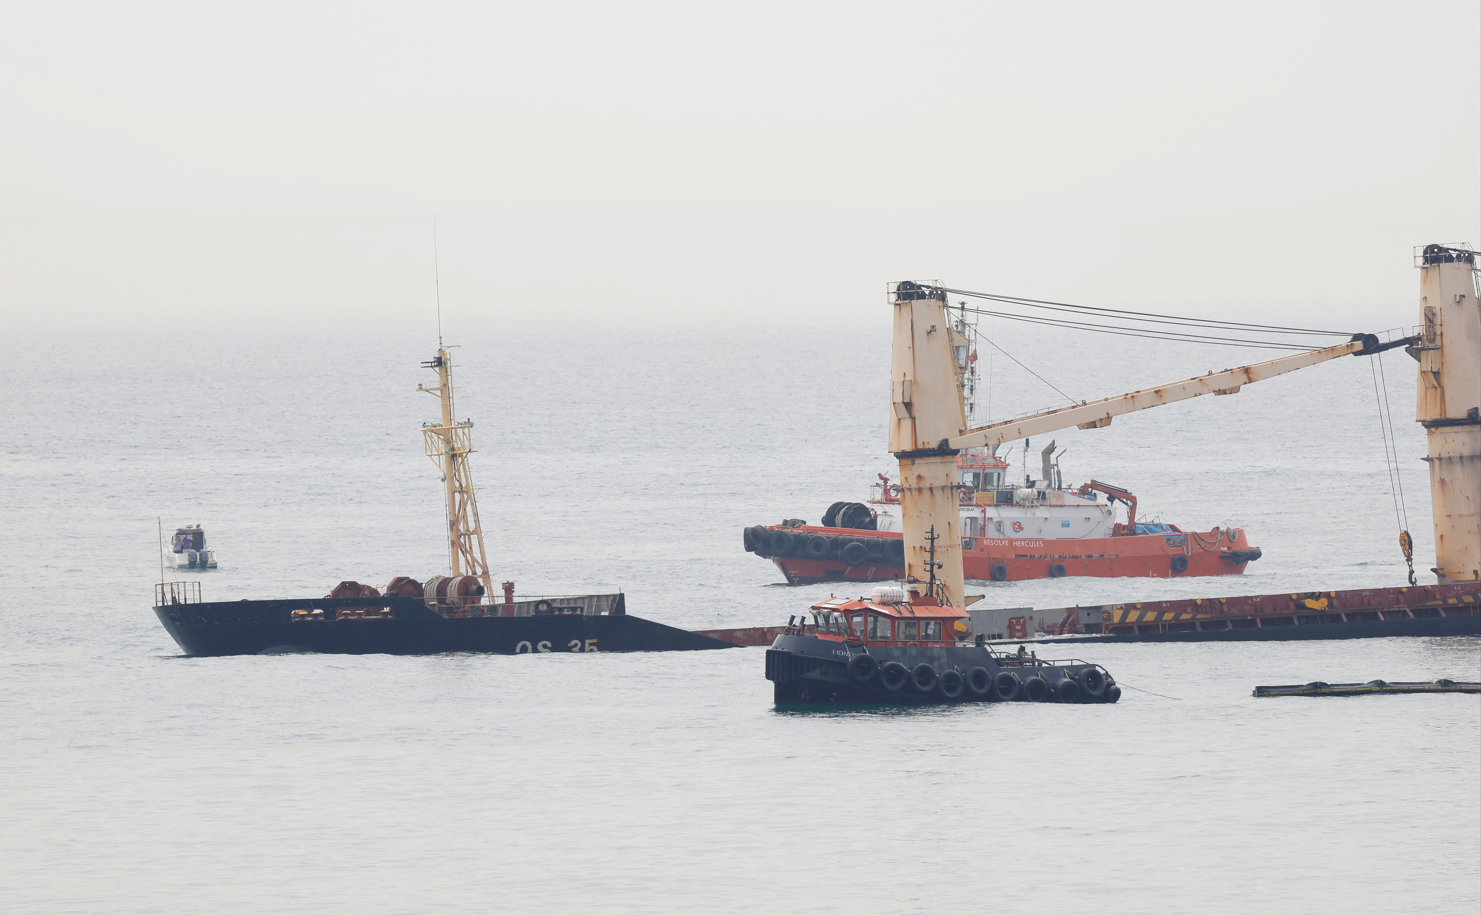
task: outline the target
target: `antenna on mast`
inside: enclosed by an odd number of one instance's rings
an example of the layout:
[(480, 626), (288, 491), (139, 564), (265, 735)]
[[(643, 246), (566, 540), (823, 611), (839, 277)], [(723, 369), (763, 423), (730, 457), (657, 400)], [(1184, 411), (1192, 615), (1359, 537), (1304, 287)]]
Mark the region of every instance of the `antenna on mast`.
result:
[(440, 315), (440, 267), (438, 255), (438, 243), (436, 221), (434, 217), (433, 227), (434, 231), (434, 287), (437, 311), (437, 322), (440, 348), (443, 344), (443, 339)]

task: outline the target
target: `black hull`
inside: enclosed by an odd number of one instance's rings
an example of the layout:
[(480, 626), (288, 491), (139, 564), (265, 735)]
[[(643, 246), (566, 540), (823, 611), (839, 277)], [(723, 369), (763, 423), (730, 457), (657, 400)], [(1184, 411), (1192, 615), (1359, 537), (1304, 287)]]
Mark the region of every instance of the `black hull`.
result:
[[(358, 598), (220, 602), (165, 605), (153, 608), (165, 628), (188, 656), (223, 656), (298, 651), (339, 654), (380, 654), (417, 655), (456, 652), (494, 653), (678, 651), (733, 648), (733, 644), (625, 614), (444, 618), (412, 598)], [(343, 608), (390, 608), (394, 617), (334, 619)], [(294, 620), (293, 610), (323, 610), (321, 619)]]
[[(1431, 637), (1481, 635), (1481, 615), (1466, 616), (1285, 625), (1279, 626), (1242, 627), (1224, 630), (1198, 630), (1136, 634), (1094, 635), (1040, 639), (1033, 642), (1100, 643), (1162, 642), (1329, 640), (1407, 636)], [(1023, 642), (1008, 640), (1000, 644)]]
[[(1060, 662), (1019, 661), (1010, 656), (997, 656), (984, 646), (916, 647), (864, 646), (789, 632), (778, 637), (766, 654), (766, 678), (774, 683), (775, 704), (859, 704), (920, 705), (975, 702), (1027, 702), (1116, 703), (1121, 691), (1107, 674), (1105, 693), (1092, 697), (1080, 693), (1077, 685), (1074, 693), (1059, 694), (1057, 686), (1063, 677), (1077, 680), (1085, 669), (1105, 670), (1077, 659)], [(993, 693), (977, 696), (968, 688), (955, 697), (942, 694), (939, 682), (930, 689), (921, 689), (910, 679), (897, 689), (886, 688), (881, 671), (862, 683), (849, 675), (849, 659), (858, 654), (872, 655), (879, 663), (898, 662), (910, 670), (924, 663), (939, 672), (954, 670), (964, 675), (976, 668), (983, 668), (993, 680), (1006, 673), (1022, 685), (1036, 677), (1044, 680), (1044, 693), (1034, 700), (1020, 691), (1006, 700)]]

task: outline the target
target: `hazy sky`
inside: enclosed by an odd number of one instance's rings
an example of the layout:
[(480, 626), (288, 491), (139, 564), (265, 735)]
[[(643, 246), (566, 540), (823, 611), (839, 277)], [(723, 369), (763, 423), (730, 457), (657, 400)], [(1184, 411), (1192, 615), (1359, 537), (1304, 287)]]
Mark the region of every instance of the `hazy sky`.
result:
[(1391, 310), (1411, 324), (1417, 293), (1411, 246), (1433, 241), (1481, 242), (1481, 4), (1466, 2), (1018, 3), (367, 3), (6, 3), (0, 4), (0, 311), (27, 324), (73, 326), (107, 319), (215, 323), (400, 319), (432, 306), (432, 219), (439, 221), (443, 311), (463, 322), (523, 321), (552, 310), (635, 320), (685, 311), (722, 317), (872, 316), (893, 278), (940, 278), (956, 286), (1114, 306), (1140, 302), (1197, 314), (1384, 318)]

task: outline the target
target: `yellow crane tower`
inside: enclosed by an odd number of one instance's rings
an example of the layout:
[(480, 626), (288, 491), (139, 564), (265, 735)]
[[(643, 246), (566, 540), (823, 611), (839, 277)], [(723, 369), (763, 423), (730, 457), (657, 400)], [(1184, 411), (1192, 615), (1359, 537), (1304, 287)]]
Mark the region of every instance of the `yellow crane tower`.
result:
[(439, 382), (436, 387), (419, 385), (417, 390), (435, 395), (440, 399), (440, 423), (423, 423), (425, 453), (440, 470), (445, 489), (450, 576), (473, 576), (479, 579), (487, 596), (493, 594), (492, 585), (468, 459), (475, 450), (471, 444), (472, 420), (454, 421), (454, 388), (451, 378), (452, 365), (448, 347), (440, 345), (436, 357), (421, 364), (437, 371)]

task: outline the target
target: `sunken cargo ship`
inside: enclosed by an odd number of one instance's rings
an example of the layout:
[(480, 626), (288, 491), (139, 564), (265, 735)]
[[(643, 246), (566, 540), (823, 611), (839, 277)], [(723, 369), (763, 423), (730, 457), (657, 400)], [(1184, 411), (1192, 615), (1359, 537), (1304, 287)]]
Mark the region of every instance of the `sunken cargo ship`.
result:
[(440, 399), (440, 421), (423, 425), (426, 452), (441, 473), (445, 486), (449, 547), (449, 574), (421, 580), (398, 576), (382, 589), (352, 581), (340, 582), (327, 597), (204, 602), (199, 581), (163, 581), (156, 587), (154, 611), (164, 628), (187, 655), (206, 656), (308, 652), (347, 654), (421, 654), (456, 652), (513, 654), (559, 652), (665, 651), (733, 648), (733, 643), (629, 615), (623, 593), (561, 596), (515, 596), (513, 582), (503, 582), (499, 599), (494, 596), (468, 460), (472, 452), (471, 421), (455, 421), (449, 349), (440, 345), (436, 357), (422, 365), (438, 372), (438, 385), (417, 387)]

